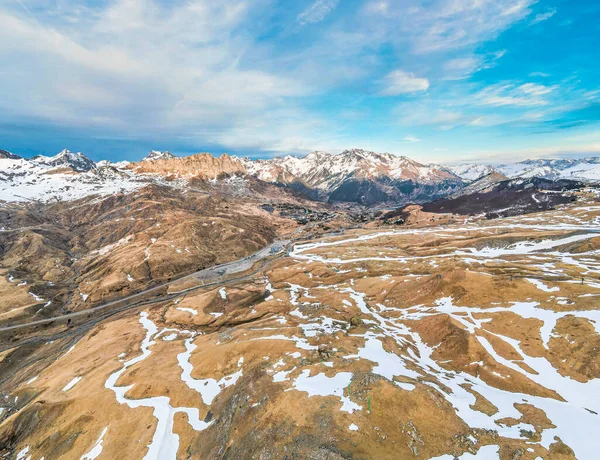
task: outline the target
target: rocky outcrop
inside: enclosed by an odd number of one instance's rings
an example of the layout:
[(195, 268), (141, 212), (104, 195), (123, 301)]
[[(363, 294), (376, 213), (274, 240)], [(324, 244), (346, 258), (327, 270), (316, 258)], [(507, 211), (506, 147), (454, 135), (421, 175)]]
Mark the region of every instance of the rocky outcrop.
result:
[(97, 166), (93, 161), (80, 152), (74, 153), (65, 148), (64, 150), (54, 156), (50, 157), (39, 155), (30, 159), (31, 162), (42, 166), (59, 167), (67, 167), (78, 172), (85, 172), (93, 169)]
[(249, 173), (265, 181), (280, 184), (298, 191), (311, 198), (332, 202), (350, 202), (368, 205), (387, 203), (401, 203), (411, 201), (423, 202), (438, 197), (445, 196), (463, 186), (463, 181), (451, 171), (441, 166), (432, 164), (425, 165), (403, 156), (352, 149), (335, 155), (324, 152), (314, 152), (302, 158), (290, 156), (268, 160), (244, 160)]
[(128, 168), (133, 170), (137, 173), (147, 174), (150, 173), (184, 178), (197, 177), (205, 179), (213, 179), (225, 175), (246, 174), (246, 169), (240, 160), (223, 153), (220, 157), (214, 157), (207, 153), (202, 153), (180, 158), (162, 158), (130, 164)]
[(176, 156), (167, 151), (159, 151), (153, 150), (141, 161), (169, 160), (168, 159), (176, 158), (174, 157)]
[(18, 160), (22, 158), (10, 152), (2, 149), (0, 149), (0, 159), (7, 159)]

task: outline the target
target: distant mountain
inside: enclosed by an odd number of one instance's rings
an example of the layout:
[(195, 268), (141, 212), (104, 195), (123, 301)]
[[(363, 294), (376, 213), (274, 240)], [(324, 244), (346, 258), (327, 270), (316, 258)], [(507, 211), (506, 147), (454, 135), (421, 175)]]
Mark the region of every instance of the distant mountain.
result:
[(110, 195), (122, 192), (131, 192), (144, 186), (147, 182), (143, 179), (116, 169), (109, 164), (98, 165), (81, 153), (74, 153), (64, 150), (54, 157), (38, 156), (28, 160), (14, 155), (10, 158), (0, 158), (0, 201), (16, 202), (21, 201), (67, 201), (79, 199), (92, 195)]
[(0, 149), (0, 159), (10, 159), (17, 160), (22, 158), (8, 151)]
[(129, 161), (125, 161), (113, 162), (106, 160), (102, 160), (98, 162), (97, 161), (96, 165), (98, 168), (107, 167), (112, 167), (118, 169), (123, 169), (127, 167), (130, 163)]
[(472, 181), (476, 180), (498, 170), (495, 167), (490, 165), (474, 164), (460, 164), (462, 165), (447, 166), (446, 168), (458, 176), (466, 181)]
[(475, 164), (464, 164), (456, 166), (449, 166), (448, 168), (463, 179), (469, 181), (475, 180), (492, 172), (497, 171), (510, 178), (526, 178), (537, 177), (554, 180), (559, 179), (565, 179), (589, 181), (600, 181), (600, 157), (590, 157), (592, 158), (572, 159), (547, 159), (525, 160), (519, 163), (496, 165), (498, 166)]
[(187, 178), (216, 179), (220, 176), (238, 174), (242, 175), (246, 174), (246, 169), (242, 161), (235, 157), (224, 154), (218, 157), (214, 157), (207, 153), (195, 154), (190, 156), (179, 158), (170, 154), (148, 160), (148, 156), (140, 162), (129, 164), (128, 169), (132, 170), (139, 174), (158, 174), (164, 176), (173, 176)]
[(475, 193), (484, 193), (490, 191), (496, 185), (501, 182), (509, 180), (506, 176), (498, 172), (492, 172), (475, 180), (458, 191), (451, 195), (451, 198), (456, 198), (463, 195), (467, 195)]
[(40, 155), (31, 158), (30, 161), (39, 165), (54, 167), (68, 167), (78, 172), (85, 172), (95, 168), (96, 166), (94, 162), (83, 154), (79, 152), (75, 153), (65, 149), (56, 155), (51, 157)]
[(331, 202), (352, 202), (367, 205), (390, 202), (425, 201), (448, 194), (463, 186), (461, 178), (449, 170), (438, 165), (424, 165), (406, 157), (355, 149), (351, 149), (336, 155), (323, 152), (314, 152), (302, 158), (289, 156), (267, 160), (255, 160), (243, 159), (248, 173), (264, 181), (275, 183), (293, 188), (313, 198)]
[(74, 199), (96, 193), (101, 194), (121, 190), (135, 190), (150, 181), (165, 183), (178, 179), (177, 186), (216, 187), (219, 180), (234, 177), (253, 182), (256, 186), (271, 184), (288, 189), (309, 199), (331, 203), (354, 203), (365, 206), (396, 206), (408, 203), (427, 203), (442, 198), (456, 199), (461, 196), (487, 193), (506, 179), (539, 177), (554, 180), (565, 178), (584, 181), (600, 180), (600, 158), (572, 160), (527, 160), (516, 164), (498, 166), (467, 164), (446, 167), (435, 164), (423, 164), (406, 157), (357, 149), (347, 150), (339, 154), (316, 151), (304, 157), (287, 156), (265, 160), (252, 160), (224, 154), (218, 158), (206, 153), (177, 158), (168, 151), (152, 151), (141, 161), (135, 163), (102, 161), (96, 163), (82, 153), (74, 153), (66, 149), (54, 156), (38, 155), (28, 160), (0, 149), (0, 200), (12, 201), (26, 199)]
[(157, 151), (153, 150), (141, 161), (143, 161), (166, 160), (175, 158), (175, 155), (167, 151)]
[(548, 210), (558, 205), (570, 202), (575, 199), (570, 192), (582, 187), (585, 183), (566, 179), (554, 180), (536, 177), (511, 179), (493, 182), (500, 177), (497, 173), (493, 173), (470, 184), (475, 186), (479, 182), (480, 187), (474, 187), (471, 191), (467, 188), (457, 195), (437, 200), (423, 205), (423, 211), (427, 212), (471, 215), (484, 214), (489, 218), (506, 217)]

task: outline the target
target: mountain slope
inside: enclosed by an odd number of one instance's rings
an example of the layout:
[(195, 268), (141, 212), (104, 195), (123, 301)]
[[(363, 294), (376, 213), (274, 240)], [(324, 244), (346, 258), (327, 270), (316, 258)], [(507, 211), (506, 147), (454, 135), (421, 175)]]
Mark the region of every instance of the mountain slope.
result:
[(463, 188), (451, 195), (452, 199), (463, 195), (469, 195), (475, 193), (482, 193), (490, 191), (497, 184), (508, 179), (506, 176), (498, 172), (492, 172), (475, 180)]
[[(47, 202), (76, 200), (94, 195), (103, 196), (132, 192), (151, 184), (167, 185), (179, 188), (185, 188), (189, 180), (196, 179), (207, 180), (236, 174), (245, 175), (245, 168), (240, 161), (227, 155), (215, 158), (208, 154), (202, 154), (181, 158), (165, 155), (150, 161), (142, 161), (138, 163), (119, 162), (113, 163), (106, 161), (95, 163), (81, 153), (74, 154), (66, 149), (53, 157), (37, 156), (28, 160), (20, 157), (4, 155), (0, 160), (0, 201), (14, 202), (33, 201)], [(240, 184), (231, 184), (235, 189)], [(172, 181), (180, 177), (183, 181)]]
[(159, 158), (129, 164), (127, 168), (138, 174), (146, 174), (151, 173), (166, 176), (172, 175), (176, 177), (200, 177), (206, 179), (213, 179), (223, 175), (246, 174), (246, 169), (243, 164), (238, 158), (223, 154), (219, 157), (214, 157), (207, 153), (201, 153), (181, 158), (165, 155)]
[(476, 189), (471, 193), (460, 194), (454, 197), (440, 199), (423, 205), (422, 211), (436, 213), (447, 213), (469, 215), (484, 214), (489, 218), (513, 216), (529, 213), (549, 210), (560, 204), (569, 203), (575, 199), (571, 192), (582, 187), (584, 183), (563, 179), (555, 181), (536, 177), (531, 178), (504, 180), (480, 189)]
[(422, 201), (426, 195), (430, 197), (444, 195), (462, 186), (462, 180), (450, 171), (438, 165), (424, 165), (405, 157), (400, 157), (385, 153), (377, 153), (354, 148), (335, 155), (324, 152), (314, 152), (303, 158), (289, 156), (267, 160), (243, 160), (249, 173), (265, 181), (276, 183), (294, 188), (319, 199), (332, 202), (354, 202), (366, 205), (389, 202), (404, 202), (412, 200)]
[(490, 174), (496, 171), (496, 168), (494, 166), (481, 164), (461, 164), (459, 165), (447, 166), (447, 170), (448, 169), (458, 176), (466, 181), (473, 181)]
[(2, 149), (0, 149), (0, 159), (8, 159), (17, 160), (21, 159), (21, 157), (10, 152)]
[[(568, 460), (597, 458), (600, 404), (598, 386), (600, 376), (597, 260), (591, 255), (599, 246), (600, 206), (592, 201), (547, 213), (497, 221), (475, 221), (432, 228), (349, 230), (345, 234), (296, 244), (289, 253), (265, 265), (253, 276), (209, 286), (190, 282), (194, 290), (175, 289), (156, 298), (153, 304), (139, 305), (98, 322), (97, 315), (32, 330), (35, 340), (5, 340), (0, 362), (0, 458), (65, 459), (327, 459), (455, 459)], [(167, 251), (173, 236), (164, 222), (134, 236), (135, 244), (149, 247), (151, 263), (162, 245)], [(153, 203), (157, 218), (164, 219), (154, 195), (137, 208), (140, 212)], [(4, 281), (15, 289), (20, 283), (16, 276)], [(184, 218), (173, 216), (173, 223), (185, 224)]]
[(141, 161), (167, 160), (171, 159), (176, 157), (168, 151), (157, 151), (153, 150)]
[(65, 149), (56, 155), (51, 157), (40, 155), (31, 158), (30, 161), (41, 166), (58, 167), (68, 167), (78, 172), (85, 172), (95, 168), (95, 163), (90, 159), (80, 152), (74, 153), (66, 149)]
[[(151, 151), (142, 161), (133, 163), (102, 161), (95, 163), (83, 154), (65, 150), (54, 156), (36, 156), (28, 160), (6, 151), (0, 151), (0, 201), (44, 200), (71, 200), (94, 194), (103, 195), (124, 191), (133, 191), (150, 182), (177, 182), (172, 184), (183, 187), (191, 180), (207, 181), (232, 176), (251, 176), (260, 181), (291, 189), (309, 199), (332, 203), (347, 203), (368, 206), (396, 206), (406, 203), (424, 203), (443, 197), (470, 194), (502, 180), (501, 174), (511, 179), (539, 177), (550, 180), (566, 179), (582, 181), (600, 181), (600, 158), (549, 160), (526, 160), (519, 163), (495, 166), (472, 164), (445, 167), (433, 164), (422, 164), (403, 156), (353, 149), (335, 155), (318, 151), (301, 158), (289, 156), (263, 160), (252, 160), (224, 154), (217, 158), (205, 153), (178, 158), (168, 152)], [(485, 176), (487, 180), (467, 185)]]
[(58, 201), (73, 200), (92, 195), (109, 195), (121, 192), (131, 192), (145, 185), (145, 179), (117, 170), (110, 166), (98, 167), (90, 160), (81, 156), (59, 155), (55, 157), (36, 157), (30, 160), (21, 158), (17, 159), (0, 159), (0, 200), (12, 202), (35, 200), (48, 201)]
[(561, 179), (567, 179), (587, 181), (600, 181), (600, 157), (590, 157), (592, 158), (572, 159), (547, 159), (525, 160), (517, 163), (496, 165), (466, 164), (447, 167), (466, 181), (470, 181), (475, 180), (494, 171), (498, 171), (509, 178), (527, 178), (538, 177), (552, 180)]

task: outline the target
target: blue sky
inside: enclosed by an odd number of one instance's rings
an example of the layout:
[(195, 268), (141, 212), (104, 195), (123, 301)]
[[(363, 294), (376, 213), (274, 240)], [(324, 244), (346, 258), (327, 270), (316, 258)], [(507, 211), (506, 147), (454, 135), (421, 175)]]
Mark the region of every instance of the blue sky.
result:
[(462, 161), (505, 162), (537, 157), (600, 156), (600, 3), (596, 0), (278, 0), (4, 0), (0, 8), (0, 147), (23, 155), (52, 154), (64, 148), (84, 152), (94, 159), (139, 159), (151, 149), (169, 150), (180, 155), (203, 151), (263, 157), (323, 150), (334, 153), (355, 147), (406, 155), (418, 160), (454, 163)]

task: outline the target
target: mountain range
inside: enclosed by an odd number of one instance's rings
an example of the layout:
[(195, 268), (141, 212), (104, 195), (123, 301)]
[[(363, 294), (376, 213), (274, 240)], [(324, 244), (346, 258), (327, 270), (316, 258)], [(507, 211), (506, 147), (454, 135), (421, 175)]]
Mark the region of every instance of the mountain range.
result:
[(543, 159), (525, 160), (517, 163), (496, 165), (470, 164), (464, 164), (448, 167), (453, 173), (468, 181), (476, 180), (493, 172), (497, 172), (502, 174), (509, 178), (527, 178), (538, 177), (552, 180), (561, 179), (565, 179), (589, 181), (596, 181), (600, 180), (600, 157), (589, 157), (591, 158), (571, 159)]
[(462, 183), (461, 178), (441, 166), (432, 164), (424, 165), (403, 156), (398, 157), (387, 153), (377, 153), (353, 148), (335, 156), (325, 152), (314, 152), (302, 158), (289, 156), (267, 160), (243, 160), (248, 173), (264, 181), (277, 183), (289, 186), (320, 200), (334, 202), (354, 202), (366, 205), (383, 202), (421, 201), (445, 195), (461, 187)]
[(524, 177), (548, 169), (556, 176), (594, 169), (594, 161), (522, 162), (503, 175), (496, 166), (464, 165), (460, 170), (362, 150), (260, 160), (202, 153), (183, 157), (156, 151), (140, 162), (94, 162), (81, 153), (65, 152), (26, 159), (0, 150), (0, 458), (42, 459), (143, 458), (295, 458), (299, 459), (412, 458), (594, 459), (597, 449), (589, 443), (600, 427), (597, 384), (600, 380), (598, 287), (600, 212), (597, 187), (573, 180)]
[(354, 203), (367, 206), (378, 205), (397, 205), (411, 202), (422, 203), (449, 196), (464, 194), (474, 187), (482, 186), (473, 183), (485, 176), (490, 183), (505, 179), (538, 177), (551, 180), (568, 179), (583, 181), (600, 181), (600, 158), (526, 160), (518, 163), (498, 165), (466, 164), (447, 166), (420, 163), (404, 156), (353, 149), (337, 154), (314, 152), (304, 157), (289, 156), (255, 160), (222, 154), (219, 158), (206, 153), (179, 158), (166, 151), (152, 151), (140, 162), (111, 162), (104, 160), (96, 163), (82, 153), (74, 153), (66, 149), (54, 156), (36, 156), (26, 159), (0, 149), (0, 200), (9, 201), (42, 200), (70, 200), (92, 195), (105, 195), (136, 190), (150, 182), (180, 184), (172, 181), (195, 179), (213, 181), (232, 176), (249, 177), (289, 189), (309, 199), (332, 203)]

